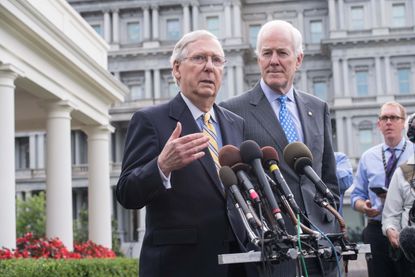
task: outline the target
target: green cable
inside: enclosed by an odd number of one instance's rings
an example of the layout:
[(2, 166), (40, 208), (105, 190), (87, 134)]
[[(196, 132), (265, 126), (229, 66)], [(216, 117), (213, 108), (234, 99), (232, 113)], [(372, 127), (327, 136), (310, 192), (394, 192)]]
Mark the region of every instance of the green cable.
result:
[(297, 241), (300, 252), (300, 256), (301, 260), (305, 275), (305, 277), (308, 277), (308, 274), (305, 262), (304, 256), (302, 254), (301, 241), (300, 232), (301, 234), (300, 223), (300, 217), (298, 213), (297, 215), (297, 233), (298, 239)]

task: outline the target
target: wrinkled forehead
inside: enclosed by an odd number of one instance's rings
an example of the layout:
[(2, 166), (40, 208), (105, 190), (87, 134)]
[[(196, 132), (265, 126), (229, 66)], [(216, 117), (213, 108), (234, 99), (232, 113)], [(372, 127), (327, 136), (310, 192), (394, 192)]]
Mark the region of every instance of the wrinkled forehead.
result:
[(185, 51), (189, 55), (194, 53), (199, 54), (215, 55), (224, 56), (224, 51), (220, 43), (216, 39), (209, 37), (202, 37), (190, 43), (186, 46)]

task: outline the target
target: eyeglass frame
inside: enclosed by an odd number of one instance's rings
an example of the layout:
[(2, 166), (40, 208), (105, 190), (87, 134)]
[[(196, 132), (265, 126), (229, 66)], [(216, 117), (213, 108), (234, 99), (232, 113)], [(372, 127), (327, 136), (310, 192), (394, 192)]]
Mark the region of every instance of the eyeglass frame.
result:
[[(208, 57), (210, 57), (213, 65), (216, 67), (223, 67), (227, 62), (226, 58), (223, 56), (215, 55), (211, 55), (195, 54), (197, 55), (182, 58), (181, 61), (188, 60), (195, 64), (200, 65), (206, 65), (208, 61)], [(217, 58), (221, 59), (220, 61), (216, 61), (213, 59)], [(220, 62), (220, 64), (217, 64), (217, 62)], [(199, 58), (201, 60), (196, 60)]]
[(385, 122), (386, 123), (389, 119), (392, 122), (399, 122), (397, 121), (401, 120), (405, 118), (400, 116), (394, 115), (389, 115), (391, 116), (383, 115), (378, 117), (379, 121)]

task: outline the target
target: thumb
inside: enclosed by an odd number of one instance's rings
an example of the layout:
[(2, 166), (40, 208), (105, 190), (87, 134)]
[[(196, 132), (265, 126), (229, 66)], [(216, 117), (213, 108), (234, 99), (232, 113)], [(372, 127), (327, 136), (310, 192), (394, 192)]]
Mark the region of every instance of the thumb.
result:
[(177, 122), (176, 127), (173, 131), (168, 141), (171, 141), (175, 139), (179, 138), (182, 130), (182, 126), (180, 122)]
[(366, 206), (369, 208), (373, 207), (372, 206), (372, 205), (369, 199), (365, 201)]

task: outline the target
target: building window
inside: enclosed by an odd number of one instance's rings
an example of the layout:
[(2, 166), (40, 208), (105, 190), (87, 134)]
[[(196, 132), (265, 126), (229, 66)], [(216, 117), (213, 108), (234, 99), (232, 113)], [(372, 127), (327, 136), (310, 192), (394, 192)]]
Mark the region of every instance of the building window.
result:
[(316, 81), (313, 83), (313, 87), (314, 95), (325, 101), (327, 100), (327, 86), (326, 82), (320, 81)]
[(145, 98), (144, 91), (141, 85), (131, 85), (129, 86), (130, 90), (130, 95), (129, 99), (132, 101), (143, 99)]
[(261, 25), (257, 24), (259, 25), (249, 25), (249, 41), (250, 45), (252, 48), (256, 48), (257, 36), (259, 31), (261, 27)]
[(219, 37), (219, 17), (217, 16), (208, 16), (206, 19), (207, 26), (207, 30), (209, 31), (216, 36)]
[(311, 43), (320, 43), (320, 42), (323, 37), (323, 25), (321, 20), (312, 20), (314, 21), (310, 21), (310, 39)]
[(139, 42), (140, 40), (140, 26), (139, 22), (130, 22), (128, 23), (127, 24), (127, 38), (128, 42), (135, 43)]
[(73, 130), (75, 131), (71, 131), (71, 152), (72, 164), (75, 165), (87, 164), (88, 161), (87, 156), (87, 137), (85, 133), (79, 130)]
[(351, 15), (350, 20), (351, 28), (355, 30), (359, 30), (364, 29), (364, 13), (363, 6), (353, 6), (355, 7), (351, 7)]
[(100, 24), (92, 24), (91, 26), (95, 31), (96, 33), (102, 37), (103, 37), (103, 35), (102, 28)]
[(171, 41), (175, 41), (179, 40), (181, 35), (180, 24), (179, 19), (168, 19), (166, 22), (167, 30), (166, 39)]
[(359, 154), (361, 154), (373, 146), (373, 125), (371, 121), (366, 120), (361, 122), (360, 122), (358, 126), (359, 148)]
[(399, 93), (402, 94), (409, 94), (410, 92), (410, 69), (408, 68), (401, 68), (397, 70), (398, 81), (398, 85)]
[(15, 165), (16, 169), (26, 169), (30, 167), (30, 152), (29, 141), (29, 137), (17, 137), (19, 138), (15, 138)]
[(402, 27), (406, 25), (405, 18), (405, 6), (402, 2), (401, 4), (393, 4), (392, 7), (392, 25), (395, 27)]
[(356, 74), (356, 88), (357, 96), (368, 96), (368, 71), (357, 71)]

